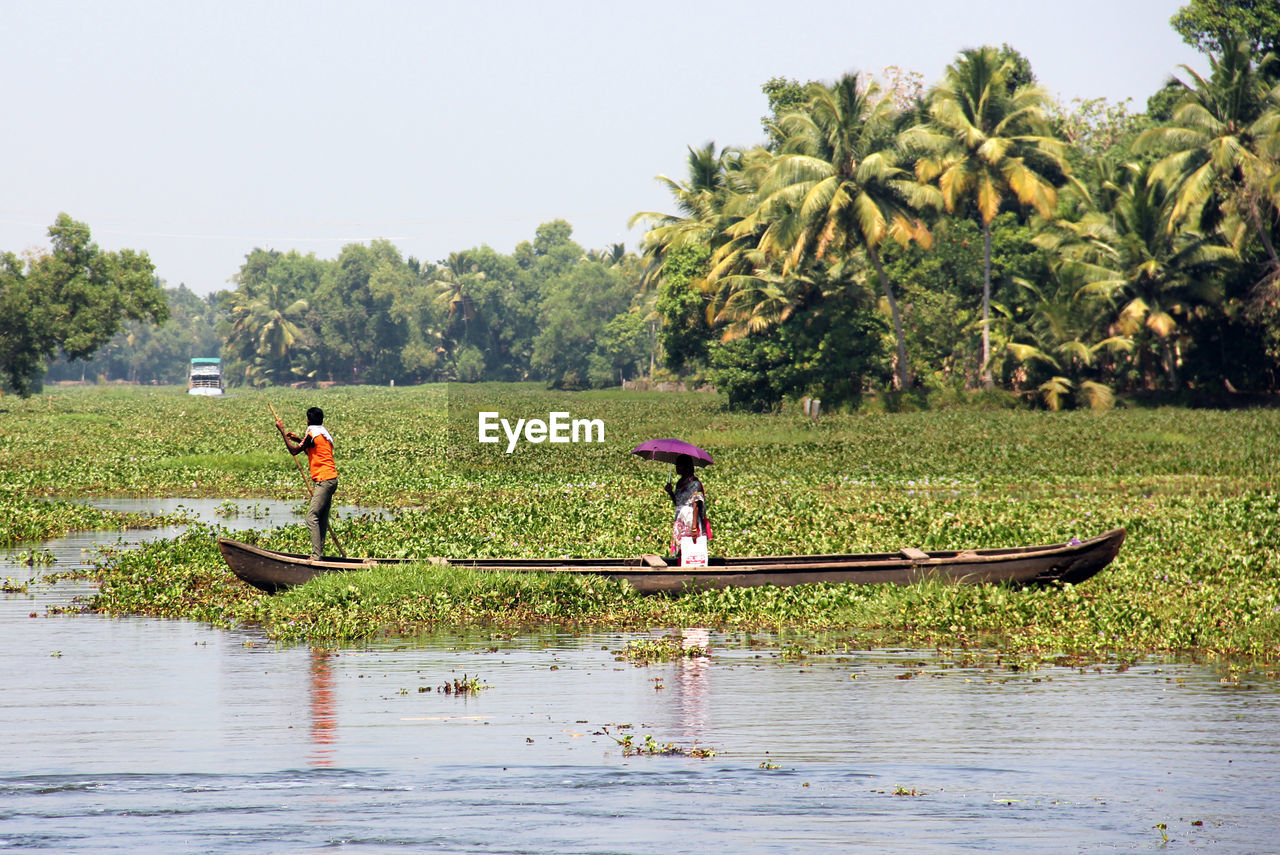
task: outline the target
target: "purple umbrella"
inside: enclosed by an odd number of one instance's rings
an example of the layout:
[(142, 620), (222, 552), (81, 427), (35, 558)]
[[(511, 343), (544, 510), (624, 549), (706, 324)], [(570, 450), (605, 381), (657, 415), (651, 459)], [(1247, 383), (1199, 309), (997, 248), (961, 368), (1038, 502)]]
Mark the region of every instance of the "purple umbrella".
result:
[(631, 452), (647, 459), (671, 463), (675, 463), (678, 457), (682, 455), (688, 455), (696, 466), (712, 465), (713, 461), (710, 455), (704, 450), (692, 444), (673, 438), (647, 440), (640, 444)]

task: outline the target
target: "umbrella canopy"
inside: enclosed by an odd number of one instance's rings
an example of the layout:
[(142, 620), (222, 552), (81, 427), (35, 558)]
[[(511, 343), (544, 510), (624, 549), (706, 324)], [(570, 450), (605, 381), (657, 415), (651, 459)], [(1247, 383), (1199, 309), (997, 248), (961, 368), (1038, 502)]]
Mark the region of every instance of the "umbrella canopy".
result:
[(646, 440), (630, 452), (647, 459), (671, 463), (675, 463), (678, 457), (682, 455), (688, 455), (692, 460), (695, 466), (702, 466), (714, 464), (712, 458), (706, 451), (695, 445), (673, 438)]

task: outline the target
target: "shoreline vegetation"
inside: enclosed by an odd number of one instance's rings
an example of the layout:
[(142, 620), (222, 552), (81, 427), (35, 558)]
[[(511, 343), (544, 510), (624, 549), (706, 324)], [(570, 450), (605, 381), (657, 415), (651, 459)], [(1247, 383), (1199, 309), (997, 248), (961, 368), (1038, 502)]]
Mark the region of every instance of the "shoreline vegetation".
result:
[[(704, 472), (714, 529), (713, 554), (782, 554), (1021, 545), (1057, 542), (1123, 525), (1129, 536), (1116, 562), (1088, 583), (1060, 588), (837, 586), (745, 589), (645, 598), (607, 580), (479, 573), (419, 564), (332, 576), (270, 598), (235, 580), (216, 550), (217, 527), (197, 524), (181, 537), (103, 556), (93, 599), (60, 610), (195, 620), (223, 627), (254, 625), (278, 641), (357, 641), (468, 626), (509, 634), (533, 627), (659, 629), (702, 626), (733, 632), (771, 631), (793, 650), (896, 645), (987, 651), (1020, 662), (1130, 661), (1144, 655), (1226, 661), (1231, 667), (1273, 669), (1280, 660), (1280, 496), (1273, 462), (1280, 458), (1280, 410), (1254, 409), (1225, 412), (1168, 408), (1059, 412), (964, 408), (907, 413), (834, 413), (813, 422), (794, 409), (766, 416), (729, 412), (720, 397), (706, 393), (552, 392), (533, 384), (444, 384), (419, 387), (243, 390), (222, 399), (193, 398), (178, 388), (62, 389), (0, 406), (0, 541), (9, 544), (87, 527), (146, 524), (64, 500), (105, 495), (301, 499), (303, 486), (273, 427), (268, 401), (292, 424), (312, 404), (321, 405), (337, 440), (341, 503), (395, 511), (335, 521), (350, 555), (430, 557), (633, 555), (664, 550), (670, 510), (661, 488), (669, 468), (628, 454), (642, 440), (676, 434), (711, 451), (718, 463)], [(604, 443), (498, 447), (477, 442), (475, 419), (481, 409), (528, 418), (559, 410), (604, 421)], [(299, 523), (239, 537), (277, 550), (304, 551), (307, 532)]]

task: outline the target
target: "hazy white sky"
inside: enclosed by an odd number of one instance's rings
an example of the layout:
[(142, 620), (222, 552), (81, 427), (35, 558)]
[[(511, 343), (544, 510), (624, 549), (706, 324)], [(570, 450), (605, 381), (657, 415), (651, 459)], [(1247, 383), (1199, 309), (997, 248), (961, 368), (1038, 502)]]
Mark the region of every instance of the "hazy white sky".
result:
[(583, 247), (638, 246), (641, 229), (626, 226), (635, 211), (671, 209), (668, 193), (653, 179), (660, 173), (683, 179), (688, 146), (755, 144), (767, 105), (759, 87), (771, 77), (830, 80), (847, 71), (904, 67), (934, 83), (962, 48), (1007, 42), (1028, 57), (1041, 84), (1060, 97), (1132, 98), (1136, 110), (1179, 64), (1207, 65), (1167, 24), (1183, 0), (1080, 0), (1067, 4), (1020, 0), (873, 0), (577, 2), (321, 2), (0, 0), (5, 130), (0, 136), (0, 252), (48, 245), (47, 228), (61, 210), (88, 224), (102, 247), (146, 250), (169, 286), (184, 283), (201, 295), (224, 287), (252, 248), (295, 249), (333, 259), (344, 244), (387, 237), (404, 253), (430, 262), (481, 243), (508, 253), (545, 221), (564, 218)]

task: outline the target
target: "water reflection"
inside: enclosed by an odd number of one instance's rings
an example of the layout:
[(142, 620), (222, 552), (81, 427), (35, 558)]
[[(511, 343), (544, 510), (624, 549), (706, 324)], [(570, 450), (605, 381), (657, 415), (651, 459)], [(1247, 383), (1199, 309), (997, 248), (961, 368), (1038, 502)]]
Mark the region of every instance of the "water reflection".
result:
[(312, 647), (310, 651), (310, 688), (311, 744), (310, 765), (314, 768), (332, 767), (337, 733), (337, 719), (331, 663), (331, 658), (337, 655), (333, 650)]
[[(1140, 663), (1134, 667), (1016, 672), (922, 650), (846, 650), (794, 662), (741, 638), (696, 627), (680, 633), (682, 647), (711, 653), (643, 667), (617, 663), (613, 655), (632, 635), (541, 632), (497, 639), (481, 630), (339, 648), (274, 645), (248, 628), (228, 632), (185, 621), (45, 615), (23, 594), (0, 595), (0, 717), (7, 740), (0, 780), (0, 850), (73, 852), (286, 851), (358, 850), (689, 853), (1018, 851), (1023, 854), (1085, 851), (1264, 852), (1280, 837), (1280, 682), (1250, 675), (1226, 682), (1210, 667), (1185, 663)], [(624, 722), (641, 738), (715, 748), (716, 757), (625, 756), (610, 736)], [(490, 688), (471, 698), (413, 689), (475, 674)]]
[[(1155, 824), (1165, 822), (1176, 851), (1265, 852), (1280, 831), (1280, 690), (1273, 681), (1229, 687), (1208, 667), (1183, 664), (1018, 673), (957, 662), (929, 651), (851, 651), (807, 656), (802, 665), (721, 634), (692, 631), (683, 640), (714, 653), (639, 668), (613, 659), (629, 635), (532, 635), (494, 640), (454, 634), (332, 649), (273, 645), (248, 630), (225, 632), (191, 622), (81, 617), (30, 619), (0, 615), (0, 714), (8, 738), (0, 788), (3, 846), (18, 851), (163, 853), (257, 848), (278, 853), (332, 849), (491, 852), (769, 853), (1009, 851), (1027, 853), (1152, 849), (1163, 845)], [(716, 757), (625, 757), (603, 730), (626, 722), (638, 738), (714, 747)], [(414, 690), (466, 672), (492, 688), (470, 698)]]
[(685, 654), (676, 661), (674, 681), (683, 740), (701, 740), (708, 724), (712, 666), (709, 629), (704, 628), (680, 629), (681, 646)]

